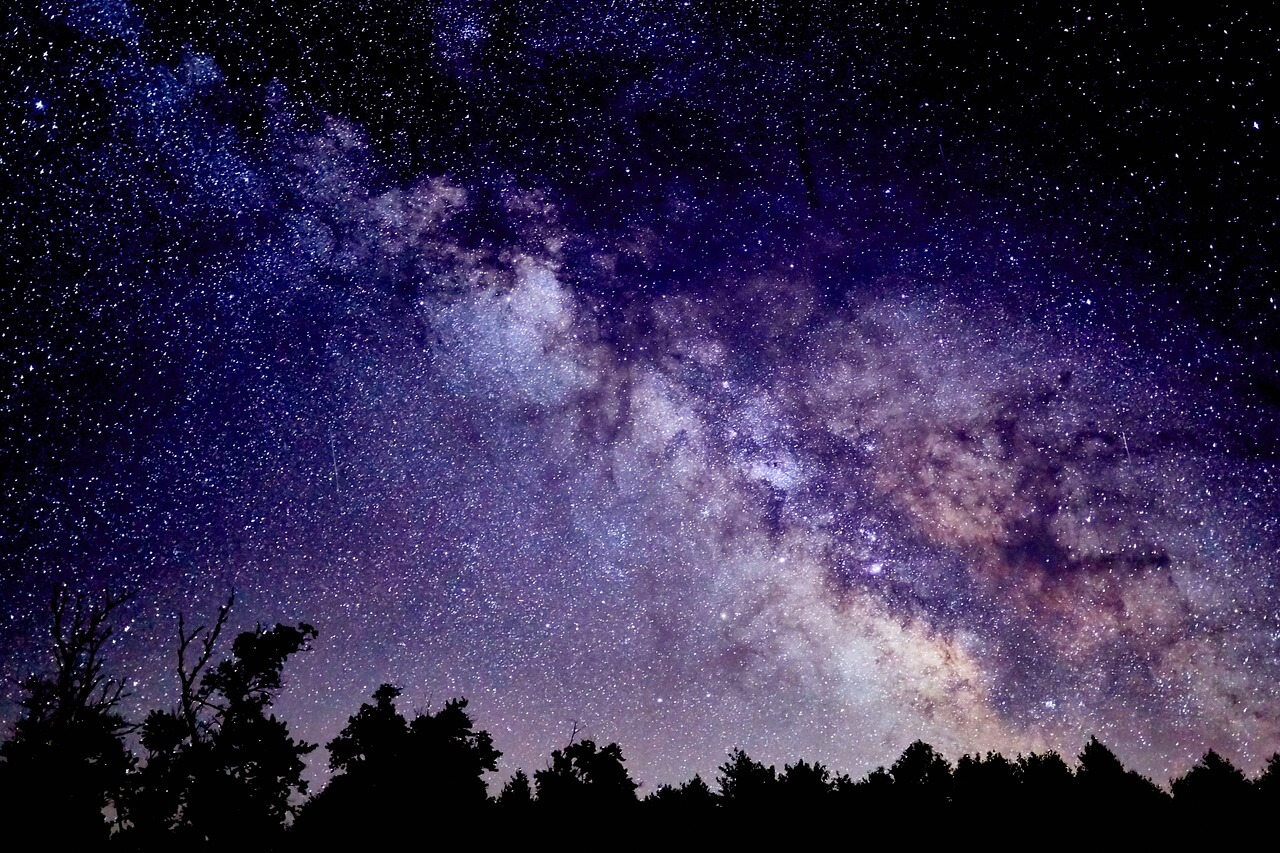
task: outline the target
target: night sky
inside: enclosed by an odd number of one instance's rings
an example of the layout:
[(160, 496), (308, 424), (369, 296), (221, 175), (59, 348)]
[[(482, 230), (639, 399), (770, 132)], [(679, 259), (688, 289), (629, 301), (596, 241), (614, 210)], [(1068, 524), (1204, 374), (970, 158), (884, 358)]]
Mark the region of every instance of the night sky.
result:
[(1072, 759), (1094, 733), (1130, 766), (1164, 784), (1212, 747), (1254, 776), (1280, 744), (1280, 341), (1272, 255), (1277, 209), (1273, 11), (1254, 4), (1006, 7), (898, 2), (839, 4), (441, 0), (436, 2), (19, 0), (0, 16), (0, 638), (6, 726), (18, 715), (16, 678), (42, 663), (49, 598), (56, 587), (135, 594), (120, 614), (109, 665), (134, 685), (128, 714), (174, 704), (177, 613), (208, 621), (233, 589), (238, 597), (225, 640), (256, 623), (314, 623), (315, 648), (290, 661), (277, 711), (303, 739), (325, 743), (382, 681), (403, 687), (402, 709), (433, 709), (457, 694), (503, 753), (502, 772), (539, 769), (573, 734), (619, 743), (642, 790), (714, 771), (733, 746), (768, 764), (814, 759), (858, 777), (921, 737), (945, 753), (1055, 749)]

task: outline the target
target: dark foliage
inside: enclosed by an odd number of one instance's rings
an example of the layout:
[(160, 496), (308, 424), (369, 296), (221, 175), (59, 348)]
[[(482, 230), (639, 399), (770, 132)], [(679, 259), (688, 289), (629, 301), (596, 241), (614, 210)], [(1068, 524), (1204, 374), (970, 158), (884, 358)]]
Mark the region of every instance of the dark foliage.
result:
[(729, 760), (718, 768), (717, 782), (721, 801), (728, 809), (749, 809), (765, 807), (773, 804), (778, 781), (775, 767), (767, 767), (749, 757), (745, 751), (739, 748), (729, 753)]
[(1063, 758), (1055, 751), (1017, 756), (1017, 765), (1021, 795), (1018, 802), (1027, 820), (1046, 819), (1075, 808), (1077, 794), (1074, 774)]
[(1280, 753), (1274, 753), (1269, 759), (1263, 771), (1254, 782), (1258, 805), (1263, 809), (1269, 809), (1273, 813), (1280, 808)]
[(889, 772), (893, 779), (896, 800), (914, 809), (939, 809), (950, 801), (952, 790), (952, 768), (948, 761), (930, 745), (918, 740), (909, 745), (890, 768)]
[(854, 786), (853, 792), (873, 806), (882, 806), (892, 801), (893, 783), (892, 777), (884, 767), (877, 767), (863, 780)]
[(678, 786), (666, 785), (660, 786), (644, 800), (646, 806), (660, 810), (664, 814), (687, 817), (707, 813), (718, 805), (718, 798), (699, 774)]
[[(233, 643), (232, 655), (210, 671), (207, 666), (231, 605), (230, 601), (221, 610), (213, 629), (200, 628), (188, 633), (180, 620), (178, 662), (181, 702), (176, 710), (150, 712), (142, 727), (141, 740), (147, 759), (137, 776), (131, 797), (129, 842), (144, 848), (163, 848), (175, 843), (271, 846), (279, 842), (295, 806), (294, 797), (306, 792), (303, 757), (316, 747), (291, 737), (285, 723), (267, 712), (282, 685), (281, 671), (290, 656), (307, 648), (318, 632), (309, 625), (283, 625), (241, 633)], [(197, 640), (200, 647), (195, 661), (188, 665), (187, 654)]]
[(834, 790), (834, 785), (829, 769), (817, 762), (811, 764), (800, 760), (793, 764), (785, 765), (783, 774), (778, 778), (778, 793), (780, 806), (790, 809), (822, 809), (828, 805)]
[(522, 814), (527, 814), (534, 804), (533, 790), (529, 778), (523, 770), (517, 770), (504, 785), (499, 794), (496, 801), (499, 807), (508, 813), (517, 815)]
[(636, 792), (638, 785), (630, 776), (625, 767), (621, 748), (616, 742), (599, 749), (591, 739), (568, 744), (563, 750), (553, 750), (550, 767), (535, 772), (535, 782), (538, 802), (545, 808), (558, 810), (584, 808), (596, 811), (612, 811), (629, 806), (637, 802)]
[(350, 718), (347, 725), (338, 736), (326, 745), (330, 758), (330, 768), (335, 771), (359, 773), (383, 773), (399, 759), (405, 747), (409, 732), (408, 722), (395, 708), (395, 700), (401, 693), (401, 689), (389, 684), (382, 684), (372, 695), (375, 705), (363, 704), (357, 713)]
[(13, 738), (0, 745), (0, 813), (9, 834), (37, 834), (57, 848), (105, 842), (109, 829), (103, 810), (111, 806), (119, 814), (127, 775), (135, 761), (123, 742), (123, 736), (130, 728), (117, 709), (124, 694), (121, 683), (105, 675), (104, 649), (113, 633), (107, 619), (127, 599), (109, 597), (98, 603), (60, 589), (51, 602), (51, 670), (23, 679), (22, 717), (15, 723)]
[(1123, 821), (1144, 821), (1165, 817), (1169, 796), (1147, 778), (1136, 772), (1124, 768), (1118, 757), (1095, 737), (1091, 737), (1080, 754), (1075, 778), (1081, 806), (1100, 818)]
[(1198, 817), (1220, 814), (1242, 806), (1251, 806), (1255, 791), (1245, 777), (1244, 773), (1214, 751), (1210, 750), (1185, 775), (1171, 782), (1171, 791), (1176, 804)]
[(1021, 800), (1021, 778), (1018, 764), (997, 753), (989, 752), (984, 755), (964, 755), (957, 761), (953, 775), (952, 789), (955, 804), (967, 813), (989, 815), (1008, 809), (1009, 805)]
[[(385, 683), (373, 693), (374, 704), (364, 703), (340, 734), (327, 744), (331, 768), (339, 773), (328, 786), (308, 803), (297, 820), (296, 835), (301, 840), (330, 841), (337, 836), (392, 839), (408, 837), (432, 823), (479, 811), (488, 803), (484, 774), (496, 770), (500, 752), (493, 747), (489, 733), (475, 730), (464, 698), (450, 700), (436, 714), (420, 713), (410, 722), (394, 707), (401, 689)], [(513, 806), (520, 796), (514, 789), (507, 796), (507, 804)], [(524, 776), (525, 802), (529, 781)]]

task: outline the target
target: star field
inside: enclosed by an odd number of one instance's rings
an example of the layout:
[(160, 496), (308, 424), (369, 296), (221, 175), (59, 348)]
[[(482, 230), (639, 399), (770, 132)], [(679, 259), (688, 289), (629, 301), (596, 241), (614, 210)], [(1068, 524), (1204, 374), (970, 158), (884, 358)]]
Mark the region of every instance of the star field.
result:
[[(988, 13), (965, 4), (788, 7), (629, 2), (266, 3), (249, 5), (50, 0), (15, 5), (0, 26), (0, 659), (10, 677), (39, 665), (46, 605), (55, 586), (133, 592), (110, 661), (132, 684), (131, 713), (171, 704), (176, 614), (208, 619), (235, 589), (231, 629), (305, 620), (320, 630), (314, 650), (291, 661), (277, 711), (303, 739), (325, 743), (381, 682), (401, 685), (406, 709), (463, 695), (511, 769), (536, 770), (574, 731), (619, 744), (646, 789), (711, 772), (735, 746), (770, 764), (804, 757), (859, 776), (921, 737), (945, 753), (1055, 749), (1073, 757), (1091, 733), (1161, 784), (1212, 747), (1252, 775), (1280, 745), (1280, 532), (1277, 528), (1277, 309), (1270, 255), (1278, 195), (1266, 140), (1277, 120), (1268, 82), (1278, 43), (1269, 19), (1240, 5), (1193, 13), (1084, 6)], [(14, 686), (0, 700), (0, 719), (18, 714)]]

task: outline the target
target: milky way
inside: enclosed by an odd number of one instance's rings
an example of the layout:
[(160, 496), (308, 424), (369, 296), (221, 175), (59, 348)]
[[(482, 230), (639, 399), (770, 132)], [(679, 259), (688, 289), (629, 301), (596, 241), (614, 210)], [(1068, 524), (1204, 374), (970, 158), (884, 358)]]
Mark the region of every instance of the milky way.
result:
[(1262, 145), (1277, 116), (1262, 94), (1275, 35), (1242, 13), (1167, 22), (1086, 10), (992, 21), (959, 8), (926, 20), (893, 3), (857, 14), (716, 13), (624, 3), (540, 7), (464, 1), (416, 11), (282, 4), (223, 14), (54, 1), (21, 5), (5, 19), (0, 216), (4, 253), (0, 653), (8, 676), (40, 664), (45, 605), (56, 586), (133, 592), (110, 662), (135, 686), (130, 713), (170, 703), (176, 614), (208, 615), (235, 590), (234, 627), (307, 620), (320, 630), (314, 649), (290, 663), (278, 711), (303, 738), (324, 743), (383, 681), (423, 709), (460, 694), (512, 768), (536, 769), (575, 732), (619, 744), (645, 787), (712, 773), (733, 746), (769, 763), (807, 758), (859, 776), (921, 737), (947, 753), (1054, 749), (1072, 757), (1091, 733), (1161, 783), (1213, 747), (1253, 774), (1280, 745), (1280, 555), (1277, 551), (1275, 301), (1267, 288), (1276, 188)]

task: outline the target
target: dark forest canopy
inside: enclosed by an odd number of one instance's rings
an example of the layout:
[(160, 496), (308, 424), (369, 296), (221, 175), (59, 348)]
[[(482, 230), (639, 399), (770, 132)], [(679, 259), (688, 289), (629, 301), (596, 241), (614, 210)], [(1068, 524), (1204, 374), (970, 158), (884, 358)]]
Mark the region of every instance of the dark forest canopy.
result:
[(111, 842), (126, 849), (169, 849), (175, 844), (283, 847), (410, 836), (431, 820), (487, 820), (493, 832), (516, 834), (562, 822), (612, 816), (649, 832), (713, 825), (745, 831), (773, 817), (801, 814), (834, 820), (860, 815), (888, 831), (900, 816), (925, 815), (1031, 821), (1074, 813), (1161, 830), (1206, 820), (1246, 822), (1280, 808), (1280, 753), (1252, 780), (1213, 749), (1166, 789), (1130, 769), (1095, 736), (1086, 742), (1073, 765), (1056, 753), (962, 755), (955, 763), (921, 740), (914, 741), (887, 767), (878, 767), (860, 779), (800, 759), (777, 770), (734, 748), (712, 776), (645, 791), (628, 771), (620, 744), (599, 745), (574, 733), (531, 778), (521, 769), (492, 794), (486, 777), (497, 772), (500, 754), (488, 732), (476, 729), (462, 697), (408, 718), (395, 706), (401, 688), (383, 683), (326, 746), (333, 777), (322, 790), (309, 793), (302, 760), (317, 747), (294, 739), (270, 709), (290, 657), (306, 650), (318, 633), (312, 626), (282, 624), (240, 633), (215, 665), (232, 598), (208, 624), (190, 628), (180, 616), (175, 645), (179, 690), (174, 705), (131, 724), (118, 712), (124, 688), (107, 674), (104, 650), (112, 634), (111, 615), (122, 598), (95, 600), (63, 591), (50, 607), (50, 669), (24, 679), (24, 713), (0, 748), (0, 801), (7, 826), (39, 833), (59, 846)]

